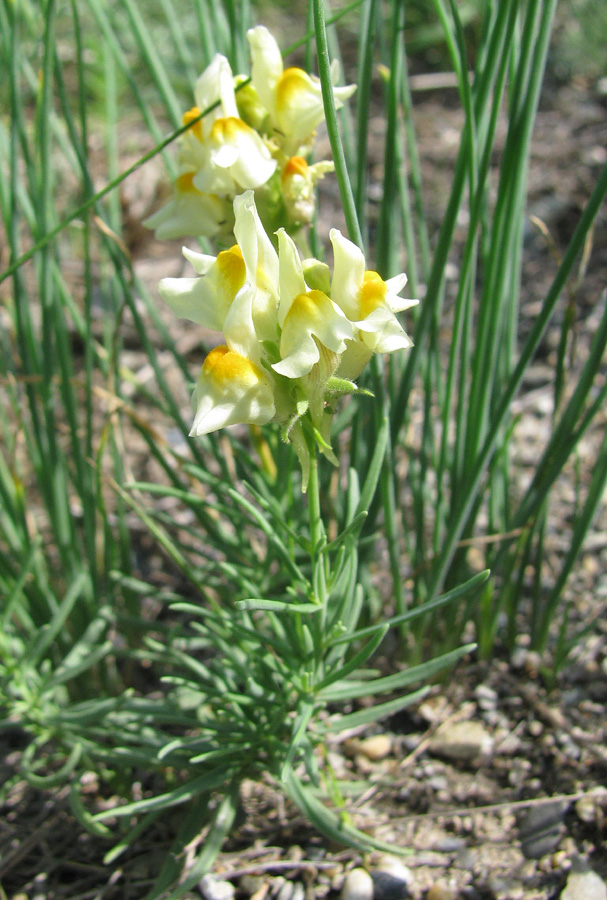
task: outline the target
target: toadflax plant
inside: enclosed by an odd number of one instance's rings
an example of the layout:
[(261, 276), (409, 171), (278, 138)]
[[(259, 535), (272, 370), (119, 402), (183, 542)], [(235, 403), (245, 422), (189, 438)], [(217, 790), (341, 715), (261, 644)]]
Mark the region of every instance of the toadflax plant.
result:
[[(332, 160), (313, 161), (316, 128), (326, 117), (343, 198), (344, 163), (335, 151), (336, 111), (354, 92), (354, 85), (339, 86), (336, 67), (319, 62), (320, 79), (285, 63), (267, 28), (250, 29), (251, 77), (234, 74), (226, 57), (211, 51), (178, 134), (173, 196), (145, 222), (160, 237), (214, 240), (215, 253), (184, 249), (193, 276), (161, 280), (160, 295), (175, 313), (218, 334), (195, 379), (192, 439), (186, 449), (173, 438), (189, 431), (139, 310), (145, 293), (121, 244), (113, 239), (120, 226), (99, 203), (127, 174), (95, 194), (87, 165), (82, 50), (79, 46), (83, 125), (75, 156), (82, 165), (87, 199), (59, 224), (50, 216), (51, 154), (40, 152), (41, 177), (29, 186), (41, 203), (32, 246), (20, 254), (17, 211), (24, 172), (39, 155), (21, 161), (16, 149), (27, 139), (18, 99), (18, 58), (5, 40), (12, 68), (10, 165), (0, 206), (11, 215), (11, 262), (0, 280), (13, 276), (21, 383), (6, 377), (20, 424), (20, 390), (27, 392), (31, 429), (27, 442), (59, 551), (42, 554), (47, 532), (31, 534), (21, 481), (14, 469), (22, 433), (8, 416), (2, 426), (11, 436), (11, 459), (1, 465), (0, 586), (8, 597), (0, 614), (0, 728), (22, 723), (33, 738), (22, 758), (22, 774), (38, 788), (69, 782), (72, 811), (94, 835), (114, 841), (105, 859), (113, 862), (159, 818), (177, 834), (146, 900), (182, 896), (212, 864), (236, 819), (243, 781), (271, 777), (318, 829), (333, 840), (361, 848), (387, 846), (352, 825), (326, 751), (331, 734), (389, 717), (425, 693), (408, 691), (466, 652), (467, 646), (420, 665), (385, 674), (367, 665), (388, 631), (453, 600), (483, 582), (485, 574), (424, 603), (379, 622), (369, 617), (368, 586), (358, 564), (359, 536), (387, 462), (390, 437), (379, 356), (405, 356), (412, 344), (397, 315), (417, 302), (402, 296), (407, 277), (376, 272), (366, 259), (353, 206), (343, 199), (349, 238), (333, 228), (327, 237), (332, 266), (311, 256), (307, 234), (316, 209), (315, 185), (334, 168)], [(49, 244), (71, 221), (84, 215), (86, 288), (84, 320), (70, 295)], [(94, 261), (85, 211), (95, 207), (112, 276), (100, 282), (113, 317), (101, 344), (93, 329)], [(137, 513), (173, 565), (167, 580), (144, 581), (130, 538), (130, 510)], [(150, 391), (119, 361), (120, 325), (128, 306), (160, 391)], [(56, 121), (50, 111), (54, 69), (61, 72), (49, 2), (45, 22), (45, 70), (36, 121), (43, 151)], [(351, 439), (346, 427), (364, 404), (374, 417), (363, 467), (346, 469), (338, 453)], [(128, 429), (147, 443), (160, 482), (126, 481), (130, 456), (121, 429), (126, 416)], [(19, 268), (38, 252), (42, 322), (40, 342)], [(84, 430), (66, 323), (71, 316), (86, 350)], [(123, 376), (176, 428), (152, 425), (123, 391)], [(151, 303), (147, 307), (176, 369), (192, 376)], [(100, 774), (114, 799), (105, 805), (86, 787), (91, 770)], [(79, 134), (61, 81), (60, 99), (71, 137)], [(96, 403), (108, 403), (107, 418), (97, 435)], [(356, 386), (368, 364), (375, 394)], [(141, 39), (146, 29), (127, 3), (135, 34)], [(70, 424), (68, 445), (56, 412), (63, 408)], [(107, 92), (115, 87), (109, 56), (105, 68)], [(104, 9), (90, 7), (107, 36)], [(167, 138), (136, 165), (168, 145)], [(119, 42), (109, 44), (120, 66)], [(149, 606), (162, 611), (150, 625)], [(147, 122), (155, 120), (140, 95)]]
[[(339, 808), (344, 803), (326, 760), (327, 735), (393, 714), (424, 694), (426, 688), (404, 695), (404, 688), (427, 679), (468, 650), (467, 646), (415, 667), (386, 676), (364, 666), (392, 625), (401, 624), (464, 593), (485, 579), (484, 573), (462, 587), (385, 621), (361, 627), (365, 594), (358, 580), (357, 542), (384, 463), (389, 431), (385, 417), (362, 485), (355, 470), (348, 472), (341, 528), (330, 539), (320, 490), (319, 455), (338, 466), (330, 435), (339, 399), (361, 393), (360, 402), (375, 402), (369, 391), (357, 389), (356, 380), (374, 355), (405, 351), (413, 345), (396, 315), (418, 302), (400, 296), (408, 280), (403, 274), (385, 280), (367, 265), (363, 251), (334, 227), (329, 233), (334, 265), (300, 255), (314, 207), (313, 187), (318, 177), (333, 168), (329, 161), (309, 166), (301, 154), (309, 152), (324, 111), (321, 83), (298, 68), (284, 68), (275, 40), (264, 27), (250, 30), (253, 76), (238, 93), (227, 60), (217, 55), (196, 85), (196, 107), (185, 115), (191, 126), (180, 139), (174, 198), (147, 222), (161, 235), (213, 235), (226, 246), (217, 255), (182, 249), (196, 275), (161, 280), (158, 293), (176, 314), (218, 334), (218, 344), (206, 354), (194, 387), (192, 437), (198, 440), (230, 426), (250, 426), (255, 445), (265, 452), (261, 467), (234, 437), (240, 477), (236, 484), (224, 465), (222, 479), (198, 463), (184, 467), (196, 487), (189, 491), (142, 483), (130, 485), (140, 493), (179, 497), (206, 526), (211, 520), (216, 550), (226, 553), (217, 575), (211, 562), (199, 563), (133, 499), (129, 499), (191, 584), (190, 595), (170, 597), (171, 611), (187, 617), (177, 642), (147, 641), (155, 660), (164, 667), (168, 693), (145, 730), (146, 752), (158, 763), (185, 774), (183, 782), (169, 792), (91, 816), (89, 825), (146, 813), (148, 822), (169, 806), (191, 803), (171, 853), (149, 897), (156, 897), (179, 876), (179, 856), (203, 827), (208, 828), (203, 850), (173, 896), (180, 896), (209, 868), (234, 822), (242, 780), (272, 775), (315, 826), (331, 838), (362, 849), (388, 845), (355, 829), (343, 808), (334, 813), (321, 801), (323, 790)], [(303, 497), (290, 489), (295, 470), (287, 458), (294, 452), (300, 465)], [(355, 88), (335, 88), (333, 70), (328, 87), (333, 103), (341, 103)], [(342, 706), (384, 694), (393, 697), (359, 710)], [(299, 513), (307, 501), (307, 527)], [(234, 218), (224, 213), (230, 202)]]

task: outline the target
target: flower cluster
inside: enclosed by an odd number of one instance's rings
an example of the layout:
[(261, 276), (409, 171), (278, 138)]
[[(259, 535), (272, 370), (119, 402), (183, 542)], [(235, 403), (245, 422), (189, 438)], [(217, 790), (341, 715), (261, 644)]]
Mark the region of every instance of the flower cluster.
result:
[(197, 274), (196, 278), (163, 278), (158, 291), (176, 314), (223, 334), (224, 343), (210, 351), (203, 363), (194, 392), (195, 416), (191, 435), (202, 435), (233, 424), (265, 425), (274, 421), (282, 426), (284, 438), (292, 443), (302, 464), (304, 491), (307, 483), (311, 441), (330, 459), (336, 462), (330, 443), (330, 428), (337, 397), (357, 390), (354, 381), (373, 354), (411, 347), (411, 342), (394, 314), (417, 303), (398, 296), (407, 281), (404, 274), (385, 281), (376, 272), (366, 269), (362, 251), (334, 228), (329, 232), (335, 258), (332, 276), (328, 266), (315, 259), (302, 260), (293, 241), (284, 228), (277, 232), (277, 252), (259, 217), (252, 189), (234, 199), (236, 244), (214, 257), (184, 248), (183, 252)]
[[(314, 186), (334, 165), (325, 160), (309, 166), (306, 158), (313, 146), (316, 127), (325, 119), (320, 81), (297, 67), (284, 68), (281, 53), (275, 40), (265, 27), (259, 26), (248, 31), (252, 62), (251, 80), (243, 76), (234, 77), (227, 59), (219, 53), (195, 83), (195, 104), (183, 117), (184, 125), (192, 123), (178, 141), (178, 173), (171, 201), (143, 223), (162, 239), (187, 236), (227, 238), (234, 226), (232, 207), (234, 198), (246, 190), (255, 190), (258, 209), (270, 233), (282, 224), (292, 233), (311, 222), (314, 210)], [(355, 85), (334, 87), (335, 102), (338, 107), (355, 91)]]

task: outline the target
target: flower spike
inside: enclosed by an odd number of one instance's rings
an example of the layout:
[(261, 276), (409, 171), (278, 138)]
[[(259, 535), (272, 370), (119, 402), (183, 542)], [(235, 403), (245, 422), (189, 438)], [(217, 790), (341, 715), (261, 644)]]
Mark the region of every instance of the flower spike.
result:
[(284, 439), (292, 443), (302, 466), (302, 487), (306, 489), (312, 444), (334, 464), (338, 464), (330, 442), (330, 429), (337, 402), (346, 393), (361, 393), (353, 380), (375, 352), (392, 352), (412, 346), (395, 313), (416, 303), (398, 296), (407, 281), (403, 274), (385, 281), (375, 271), (367, 269), (362, 251), (333, 228), (330, 235), (334, 250), (334, 270), (331, 278), (329, 267), (315, 259), (302, 260), (295, 243), (283, 227), (277, 233), (278, 253), (274, 247), (258, 215), (252, 189), (234, 199), (235, 235), (237, 243), (215, 257), (185, 249), (184, 254), (198, 274), (196, 278), (166, 278), (159, 285), (160, 294), (178, 314), (224, 334), (224, 343), (208, 353), (197, 380), (194, 396), (195, 415), (191, 434), (202, 435), (236, 424), (260, 425), (279, 423)]

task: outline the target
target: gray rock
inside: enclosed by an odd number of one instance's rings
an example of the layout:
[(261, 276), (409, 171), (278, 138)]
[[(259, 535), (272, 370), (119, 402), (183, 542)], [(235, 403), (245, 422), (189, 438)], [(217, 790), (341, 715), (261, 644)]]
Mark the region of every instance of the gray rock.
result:
[(560, 896), (560, 900), (607, 900), (607, 887), (601, 878), (592, 870), (582, 872), (572, 871), (569, 875), (566, 886)]
[(529, 859), (538, 859), (554, 849), (560, 841), (564, 833), (564, 816), (569, 804), (562, 801), (557, 801), (550, 803), (542, 804), (531, 808), (520, 817), (518, 825), (523, 854)]
[(456, 836), (450, 836), (448, 835), (441, 838), (433, 844), (433, 849), (439, 852), (448, 853), (455, 853), (460, 851), (466, 847), (466, 839)]

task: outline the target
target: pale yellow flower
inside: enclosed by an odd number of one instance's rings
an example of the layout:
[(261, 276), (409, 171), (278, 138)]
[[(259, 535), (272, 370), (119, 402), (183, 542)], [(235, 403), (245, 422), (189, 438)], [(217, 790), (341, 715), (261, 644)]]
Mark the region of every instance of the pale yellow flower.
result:
[(231, 229), (233, 222), (232, 206), (228, 201), (215, 194), (204, 193), (195, 188), (193, 183), (194, 173), (188, 172), (178, 177), (175, 182), (173, 196), (168, 203), (143, 222), (144, 226), (156, 230), (156, 237), (161, 240), (190, 236), (212, 237)]
[(273, 387), (271, 380), (261, 367), (228, 346), (224, 345), (215, 348), (207, 355), (197, 380), (194, 396), (195, 417), (190, 434), (200, 436), (231, 425), (240, 424), (265, 425), (273, 419), (275, 414)]
[(218, 106), (200, 120), (185, 134), (179, 162), (181, 167), (186, 167), (194, 172), (193, 185), (203, 192), (235, 195), (245, 190), (258, 187), (268, 181), (274, 172), (277, 165), (259, 134), (244, 122), (239, 115), (234, 92), (234, 80), (228, 60), (218, 53), (196, 82), (195, 91), (196, 106), (185, 115), (191, 120), (218, 101)]
[(246, 271), (241, 251), (237, 244), (228, 250), (220, 252), (217, 257), (210, 256), (183, 248), (184, 255), (190, 262), (200, 277), (165, 278), (159, 282), (159, 294), (179, 317), (186, 318), (211, 330), (223, 331), (226, 319), (236, 295), (245, 283)]
[(405, 273), (384, 281), (374, 270), (367, 270), (363, 253), (356, 245), (344, 237), (338, 229), (331, 229), (330, 236), (334, 252), (334, 267), (331, 285), (331, 297), (338, 304), (354, 327), (354, 340), (350, 342), (341, 360), (338, 375), (350, 379), (355, 379), (374, 353), (391, 353), (397, 350), (411, 348), (412, 342), (394, 314), (416, 305), (419, 301), (398, 296), (407, 282)]
[(303, 267), (295, 244), (282, 228), (278, 233), (280, 272), (280, 303), (278, 311), (278, 321), (281, 329), (280, 344), (280, 361), (272, 366), (275, 371), (289, 378), (300, 378), (308, 374), (321, 357), (321, 347), (338, 356), (345, 350), (346, 340), (352, 337), (352, 328), (343, 313), (327, 294), (317, 289), (310, 290), (305, 282)]
[(246, 190), (258, 188), (268, 182), (276, 171), (277, 163), (260, 134), (240, 118), (235, 98), (234, 81), (228, 60), (218, 53), (196, 82), (195, 91), (196, 104), (183, 115), (183, 124), (191, 126), (179, 137), (177, 159), (179, 174), (174, 185), (174, 196), (165, 206), (143, 223), (148, 227), (156, 229), (157, 237), (162, 239), (189, 235), (210, 237), (228, 235), (233, 227), (232, 198)]
[(241, 251), (245, 266), (247, 282), (254, 287), (253, 316), (256, 332), (260, 341), (276, 341), (278, 334), (277, 326), (279, 297), (279, 263), (277, 253), (260, 220), (256, 207), (253, 191), (248, 191), (236, 198), (234, 202), (235, 224), (234, 233)]
[[(268, 110), (268, 121), (266, 125), (268, 132), (279, 144), (287, 156), (296, 155), (308, 146), (316, 128), (324, 119), (324, 111), (320, 79), (309, 75), (303, 69), (295, 67), (284, 69), (282, 57), (277, 43), (266, 27), (258, 26), (247, 31), (252, 57), (252, 84), (261, 103)], [(355, 91), (355, 84), (341, 87), (334, 86), (335, 104), (338, 109)], [(338, 65), (332, 67), (333, 85), (339, 77)]]

